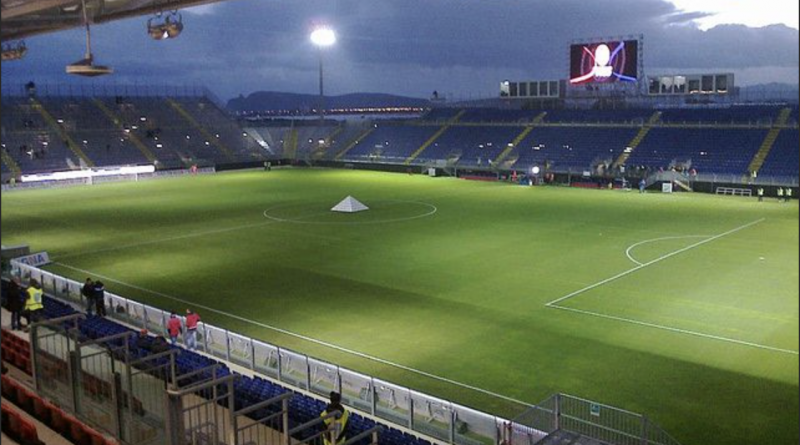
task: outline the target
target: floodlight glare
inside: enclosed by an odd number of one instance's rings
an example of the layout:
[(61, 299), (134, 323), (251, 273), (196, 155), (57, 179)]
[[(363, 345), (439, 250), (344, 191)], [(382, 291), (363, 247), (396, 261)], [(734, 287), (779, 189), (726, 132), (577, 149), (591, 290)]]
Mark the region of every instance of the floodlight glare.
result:
[(310, 36), (311, 41), (316, 45), (321, 47), (330, 46), (336, 43), (336, 37), (335, 33), (332, 29), (328, 28), (318, 28), (313, 31)]

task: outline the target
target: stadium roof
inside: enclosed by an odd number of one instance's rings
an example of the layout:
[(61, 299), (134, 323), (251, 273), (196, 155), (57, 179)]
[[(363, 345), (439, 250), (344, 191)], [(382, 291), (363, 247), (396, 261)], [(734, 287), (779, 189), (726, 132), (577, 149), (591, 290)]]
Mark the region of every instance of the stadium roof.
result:
[[(81, 25), (83, 20), (80, 0), (0, 0), (2, 8), (1, 36), (3, 42), (76, 27)], [(222, 0), (86, 0), (87, 10), (91, 23), (103, 23), (136, 16), (151, 14), (221, 1)]]

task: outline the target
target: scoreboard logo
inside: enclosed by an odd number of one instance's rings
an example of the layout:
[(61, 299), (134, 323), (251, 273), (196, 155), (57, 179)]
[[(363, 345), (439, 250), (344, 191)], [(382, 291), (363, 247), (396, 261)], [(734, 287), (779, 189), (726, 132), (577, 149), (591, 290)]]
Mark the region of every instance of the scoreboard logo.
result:
[(638, 73), (638, 41), (634, 40), (618, 41), (571, 45), (570, 50), (570, 84), (575, 85), (590, 83), (637, 82)]

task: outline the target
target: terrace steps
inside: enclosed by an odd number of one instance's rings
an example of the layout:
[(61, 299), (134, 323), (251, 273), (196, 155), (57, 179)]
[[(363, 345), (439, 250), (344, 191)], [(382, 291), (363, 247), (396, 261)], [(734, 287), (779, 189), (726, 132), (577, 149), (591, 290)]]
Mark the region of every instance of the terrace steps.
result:
[(165, 99), (173, 109), (187, 122), (198, 130), (209, 143), (215, 147), (230, 161), (235, 161), (236, 159), (233, 153), (216, 137), (212, 135), (186, 110), (178, 103), (174, 100), (170, 98)]
[(534, 127), (532, 125), (524, 128), (520, 134), (512, 141), (510, 145), (505, 148), (493, 161), (493, 165), (497, 166), (506, 159), (511, 152), (530, 134)]
[(292, 128), (289, 132), (289, 136), (284, 145), (283, 149), (283, 153), (284, 157), (291, 159), (295, 159), (297, 151), (298, 143), (298, 131), (296, 128)]
[(466, 113), (466, 110), (461, 110), (447, 122), (435, 133), (427, 140), (413, 153), (404, 161), (404, 165), (410, 165), (413, 160), (417, 158), (421, 153), (431, 145), (449, 129), (453, 124), (457, 123), (462, 116)]
[(335, 160), (339, 160), (349, 151), (359, 144), (363, 140), (373, 132), (375, 131), (375, 127), (370, 127), (363, 132), (351, 142), (342, 150), (335, 155)]
[[(128, 132), (127, 137), (142, 154), (152, 163), (159, 162), (153, 152), (149, 150), (143, 142), (132, 132)], [(93, 97), (92, 101), (109, 119), (114, 125), (122, 131), (124, 130), (121, 119), (109, 108), (100, 100)]]
[(754, 156), (748, 167), (748, 171), (756, 174), (763, 164), (779, 135), (781, 130), (780, 128), (771, 128), (767, 133), (759, 149)]
[(332, 132), (325, 136), (323, 146), (315, 151), (311, 156), (315, 159), (320, 159), (324, 157), (331, 145), (333, 141), (337, 136), (343, 132), (345, 126), (341, 125), (335, 128)]
[(779, 113), (772, 128), (768, 132), (763, 141), (759, 149), (754, 156), (748, 167), (748, 172), (757, 174), (766, 159), (779, 136), (781, 128), (785, 126), (791, 113), (791, 108), (783, 108)]
[(14, 159), (9, 155), (4, 148), (1, 153), (2, 153), (2, 161), (8, 168), (10, 170), (14, 177), (18, 177), (21, 173), (21, 169)]
[(50, 127), (54, 131), (58, 134), (61, 140), (65, 141), (68, 148), (89, 167), (95, 166), (94, 162), (86, 154), (63, 127), (62, 127), (50, 113), (37, 99), (31, 97), (32, 108), (36, 110)]
[(641, 143), (645, 138), (651, 129), (659, 120), (661, 116), (661, 111), (655, 111), (641, 128), (637, 134), (629, 143), (626, 148), (618, 157), (612, 165), (616, 167), (626, 164), (625, 163), (632, 153)]

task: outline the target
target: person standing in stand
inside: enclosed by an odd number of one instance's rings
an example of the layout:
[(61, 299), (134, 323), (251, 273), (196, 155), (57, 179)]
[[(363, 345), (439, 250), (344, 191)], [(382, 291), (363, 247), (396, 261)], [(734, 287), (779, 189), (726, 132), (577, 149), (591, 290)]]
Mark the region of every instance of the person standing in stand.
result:
[(104, 297), (105, 290), (103, 282), (99, 281), (94, 283), (93, 291), (93, 296), (97, 315), (102, 317), (106, 316), (105, 300)]
[(44, 309), (43, 300), (43, 292), (41, 286), (36, 279), (30, 279), (30, 285), (27, 290), (27, 298), (25, 302), (24, 308), (29, 328), (32, 323), (38, 322)]
[(186, 345), (189, 350), (197, 350), (197, 336), (196, 338), (198, 324), (200, 320), (200, 316), (196, 313), (189, 309), (186, 310), (185, 324), (186, 330), (184, 336), (184, 341)]
[(89, 317), (93, 316), (95, 308), (94, 293), (95, 295), (94, 287), (94, 283), (91, 278), (87, 278), (81, 290), (81, 294), (84, 298), (86, 302), (86, 312)]
[(8, 289), (7, 300), (7, 307), (11, 314), (11, 330), (22, 330), (21, 319), (24, 307), (25, 295), (18, 276), (14, 276), (12, 279)]
[(182, 332), (182, 326), (181, 321), (173, 311), (170, 316), (169, 320), (167, 324), (167, 330), (171, 340), (171, 343), (174, 347), (177, 343), (177, 339)]

